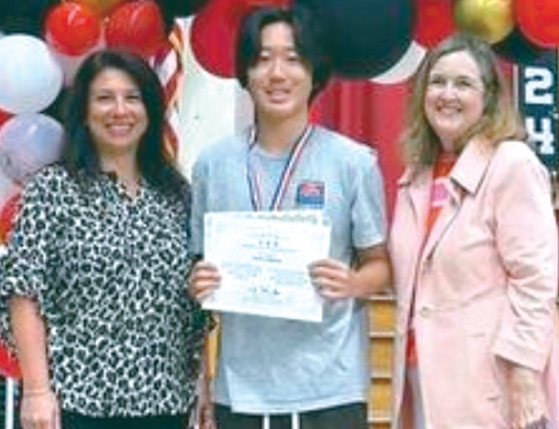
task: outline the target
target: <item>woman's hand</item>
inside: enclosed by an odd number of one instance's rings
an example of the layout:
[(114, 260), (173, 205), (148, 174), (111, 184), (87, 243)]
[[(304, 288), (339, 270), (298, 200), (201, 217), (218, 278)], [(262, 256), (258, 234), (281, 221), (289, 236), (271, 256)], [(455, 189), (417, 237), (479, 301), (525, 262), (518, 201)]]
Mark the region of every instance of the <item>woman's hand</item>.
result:
[(60, 412), (57, 398), (50, 386), (45, 322), (41, 316), (37, 302), (32, 298), (20, 296), (14, 296), (10, 299), (9, 308), (12, 330), (22, 375), (22, 392), (21, 396), (20, 417), (23, 429), (61, 429)]
[(547, 411), (545, 401), (545, 397), (541, 373), (526, 367), (509, 363), (508, 379), (509, 381), (511, 424), (511, 429), (547, 429)]
[(20, 418), (23, 429), (61, 429), (60, 410), (58, 400), (55, 394), (50, 388), (28, 391), (24, 388), (22, 394), (20, 413)]
[(203, 300), (212, 294), (214, 290), (220, 286), (221, 277), (216, 266), (206, 261), (203, 260), (196, 262), (189, 277), (189, 285), (188, 289), (190, 294), (199, 301)]
[(209, 379), (204, 375), (199, 376), (197, 391), (198, 394), (196, 404), (196, 427), (200, 429), (216, 429), (216, 426), (214, 414), (214, 405), (212, 401), (211, 388)]

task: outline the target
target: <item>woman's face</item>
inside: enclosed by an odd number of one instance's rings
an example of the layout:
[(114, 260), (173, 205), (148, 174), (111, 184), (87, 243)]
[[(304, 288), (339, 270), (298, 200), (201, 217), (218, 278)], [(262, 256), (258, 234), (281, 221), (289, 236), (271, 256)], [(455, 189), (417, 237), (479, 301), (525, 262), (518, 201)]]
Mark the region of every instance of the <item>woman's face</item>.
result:
[(303, 63), (295, 47), (292, 29), (287, 23), (279, 22), (265, 26), (261, 33), (261, 44), (262, 48), (257, 63), (248, 70), (248, 88), (254, 101), (259, 119), (290, 119), (302, 115), (307, 115), (309, 98), (312, 88), (312, 76), (310, 70)]
[(87, 125), (100, 156), (119, 155), (125, 153), (135, 153), (139, 144), (148, 127), (148, 118), (146, 109), (142, 100), (141, 91), (129, 75), (123, 71), (115, 68), (107, 68), (99, 73), (92, 82), (90, 87), (87, 112)]
[(466, 51), (456, 51), (441, 57), (433, 66), (429, 73), (424, 100), (424, 111), (427, 119), (433, 130), (439, 138), (445, 151), (453, 151), (456, 141), (469, 129), (481, 119), (484, 109), (484, 87), (479, 68), (472, 56)]

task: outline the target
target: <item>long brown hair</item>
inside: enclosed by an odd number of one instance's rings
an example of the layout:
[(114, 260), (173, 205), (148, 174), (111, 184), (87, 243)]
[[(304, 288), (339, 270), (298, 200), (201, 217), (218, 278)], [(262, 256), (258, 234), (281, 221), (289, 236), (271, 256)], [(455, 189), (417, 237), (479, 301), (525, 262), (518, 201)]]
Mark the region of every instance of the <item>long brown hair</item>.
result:
[(65, 121), (66, 138), (63, 151), (62, 162), (73, 176), (91, 178), (96, 176), (100, 171), (99, 157), (86, 122), (88, 113), (91, 84), (100, 73), (108, 69), (115, 69), (123, 72), (137, 84), (148, 116), (148, 128), (139, 146), (136, 157), (142, 177), (164, 194), (183, 198), (188, 188), (187, 181), (178, 170), (175, 164), (166, 156), (163, 141), (163, 134), (165, 107), (164, 94), (158, 76), (145, 60), (137, 55), (127, 51), (106, 49), (92, 53), (80, 66), (66, 102)]
[(473, 35), (462, 33), (456, 33), (441, 42), (425, 56), (414, 78), (407, 114), (407, 123), (402, 138), (404, 160), (407, 165), (420, 169), (426, 166), (432, 165), (442, 149), (439, 139), (429, 123), (424, 112), (424, 100), (430, 72), (440, 58), (451, 53), (462, 51), (469, 53), (479, 67), (480, 73), (484, 88), (484, 110), (480, 120), (467, 130), (457, 143), (456, 151), (460, 152), (468, 141), (475, 135), (481, 135), (491, 144), (496, 145), (505, 139), (525, 140), (527, 135), (511, 97), (508, 85), (501, 72), (495, 55), (492, 51), (490, 45)]

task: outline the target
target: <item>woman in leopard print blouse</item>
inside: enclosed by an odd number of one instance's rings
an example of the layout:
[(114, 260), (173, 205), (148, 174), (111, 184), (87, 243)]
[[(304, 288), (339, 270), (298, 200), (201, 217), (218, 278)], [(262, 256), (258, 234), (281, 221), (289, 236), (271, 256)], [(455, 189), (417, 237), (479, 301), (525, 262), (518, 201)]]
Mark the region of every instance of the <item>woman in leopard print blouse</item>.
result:
[(3, 261), (0, 292), (9, 317), (11, 339), (18, 356), (22, 374), (21, 419), (24, 429), (40, 429), (181, 428), (184, 418), (192, 407), (201, 349), (208, 324), (205, 313), (185, 293), (186, 279), (190, 264), (187, 242), (188, 232), (189, 189), (186, 181), (167, 160), (163, 153), (162, 136), (164, 108), (163, 95), (157, 76), (144, 61), (134, 55), (113, 51), (103, 51), (88, 58), (79, 70), (69, 100), (66, 121), (66, 143), (61, 163), (46, 168), (29, 181), (23, 193), (23, 204)]

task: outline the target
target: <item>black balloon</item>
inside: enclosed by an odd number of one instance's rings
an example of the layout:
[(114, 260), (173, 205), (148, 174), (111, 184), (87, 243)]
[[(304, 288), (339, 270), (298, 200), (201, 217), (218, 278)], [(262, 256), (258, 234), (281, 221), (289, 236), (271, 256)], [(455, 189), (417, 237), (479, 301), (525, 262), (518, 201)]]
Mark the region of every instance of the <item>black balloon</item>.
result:
[(524, 64), (528, 65), (549, 52), (550, 50), (534, 44), (526, 38), (518, 28), (515, 28), (509, 36), (508, 36), (502, 41), (494, 45), (493, 46), (494, 51), (499, 55), (511, 62), (519, 64)]
[(22, 33), (41, 37), (43, 32), (43, 25), (44, 19), (48, 11), (52, 7), (60, 2), (60, 0), (0, 0), (0, 32), (7, 34)]
[(172, 27), (174, 19), (178, 17), (186, 17), (195, 13), (203, 7), (210, 0), (156, 0), (156, 1), (160, 8), (166, 25), (166, 30), (169, 31)]
[(413, 0), (295, 0), (296, 4), (305, 5), (313, 8), (316, 12), (317, 19), (321, 19), (325, 28), (326, 39), (331, 53), (335, 71), (340, 76), (350, 78), (370, 78), (385, 72), (403, 56), (412, 41), (414, 21), (414, 15)]

